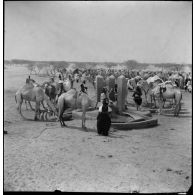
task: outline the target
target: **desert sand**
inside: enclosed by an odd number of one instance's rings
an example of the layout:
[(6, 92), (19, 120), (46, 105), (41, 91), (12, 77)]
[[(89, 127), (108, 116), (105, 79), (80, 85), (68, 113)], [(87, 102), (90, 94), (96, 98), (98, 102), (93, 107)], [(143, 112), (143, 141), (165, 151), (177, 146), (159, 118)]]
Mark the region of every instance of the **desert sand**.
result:
[[(96, 120), (86, 120), (87, 131), (81, 130), (81, 120), (77, 119), (65, 122), (69, 126), (62, 129), (59, 122), (44, 122), (26, 121), (21, 118), (16, 109), (16, 105), (14, 97), (16, 90), (23, 85), (28, 74), (28, 70), (23, 67), (9, 67), (4, 70), (4, 129), (8, 131), (8, 134), (4, 134), (4, 191), (53, 191), (57, 189), (62, 191), (77, 192), (138, 192), (142, 193), (175, 192), (185, 192), (190, 188), (192, 181), (192, 119), (191, 115), (192, 111), (192, 94), (183, 91), (182, 109), (183, 113), (178, 117), (159, 115), (154, 114), (158, 119), (158, 126), (152, 128), (121, 131), (112, 128), (109, 137), (98, 136), (96, 129)], [(91, 84), (87, 83), (92, 97), (96, 96)], [(47, 78), (40, 78), (36, 76), (32, 76), (39, 84)], [(23, 104), (23, 112), (33, 116), (32, 111), (25, 111), (25, 107)], [(129, 94), (128, 101), (133, 98)]]

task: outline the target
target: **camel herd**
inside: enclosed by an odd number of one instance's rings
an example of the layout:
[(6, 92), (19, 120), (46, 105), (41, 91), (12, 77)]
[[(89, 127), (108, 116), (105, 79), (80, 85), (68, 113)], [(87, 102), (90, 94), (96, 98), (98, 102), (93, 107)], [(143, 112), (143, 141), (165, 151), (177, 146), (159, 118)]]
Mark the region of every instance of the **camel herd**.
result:
[(182, 93), (180, 89), (181, 88), (176, 87), (174, 83), (171, 81), (167, 81), (165, 82), (157, 76), (153, 76), (155, 77), (151, 77), (146, 80), (142, 79), (141, 77), (137, 77), (133, 78), (128, 81), (128, 86), (130, 89), (134, 89), (137, 85), (140, 86), (145, 95), (146, 102), (147, 104), (147, 97), (149, 94), (151, 101), (151, 105), (153, 100), (154, 102), (155, 108), (156, 106), (156, 97), (159, 101), (159, 105), (160, 113), (162, 112), (162, 108), (164, 107), (165, 102), (167, 99), (171, 99), (174, 100), (175, 106), (175, 108), (174, 115), (177, 116), (179, 115), (179, 111), (181, 110), (181, 105)]
[[(53, 113), (59, 121), (62, 127), (67, 125), (64, 123), (63, 114), (67, 109), (72, 110), (79, 108), (83, 109), (82, 110), (82, 128), (86, 128), (85, 123), (86, 117), (86, 113), (89, 107), (96, 107), (97, 103), (92, 101), (87, 93), (82, 93), (73, 88), (71, 77), (70, 76), (63, 81), (63, 85), (64, 91), (62, 94), (58, 94), (59, 88), (59, 82), (55, 82), (53, 78), (50, 82), (45, 82), (41, 85), (36, 83), (33, 79), (28, 78), (23, 86), (16, 92), (15, 97), (19, 113), (24, 119), (21, 109), (22, 104), (24, 99), (26, 106), (28, 102), (30, 106), (35, 112), (34, 120), (38, 120), (40, 113), (40, 106), (43, 106), (44, 110), (48, 110), (48, 112)], [(132, 78), (127, 78), (127, 91), (135, 90), (136, 86), (140, 86), (142, 91), (145, 96), (146, 103), (148, 103), (149, 96), (152, 104), (153, 101), (156, 108), (156, 99), (158, 100), (159, 110), (160, 115), (163, 108), (166, 100), (171, 99), (173, 100), (175, 108), (174, 111), (174, 115), (178, 117), (181, 107), (181, 103), (182, 95), (180, 87), (176, 86), (172, 79), (164, 81), (157, 75), (152, 76), (148, 77), (145, 77), (138, 75)], [(71, 76), (74, 78), (73, 82), (79, 82), (79, 79), (91, 81), (94, 87), (97, 86), (93, 84), (97, 81), (94, 78), (94, 74), (88, 74), (87, 77), (82, 75), (75, 74)], [(35, 102), (35, 108), (34, 110), (29, 102)], [(45, 103), (47, 104), (47, 109), (44, 104)], [(112, 77), (117, 78), (112, 75)], [(125, 101), (129, 102), (127, 99)]]
[[(73, 109), (82, 108), (83, 113), (82, 116), (82, 128), (86, 128), (85, 125), (85, 117), (86, 111), (91, 105), (92, 107), (92, 101), (87, 94), (83, 93), (79, 93), (75, 90), (77, 89), (69, 88), (67, 86), (67, 80), (63, 83), (65, 88), (67, 92), (61, 94), (57, 100), (57, 102), (55, 102), (55, 96), (54, 96), (57, 91), (57, 89), (58, 85), (57, 84), (53, 95), (51, 90), (49, 94), (47, 89), (51, 87), (52, 86), (45, 83), (41, 85), (34, 85), (34, 80), (30, 79), (29, 79), (27, 83), (16, 92), (15, 97), (15, 98), (17, 105), (17, 109), (22, 117), (23, 118), (25, 118), (22, 113), (21, 108), (23, 101), (24, 100), (28, 102), (35, 102), (35, 109), (33, 109), (35, 112), (34, 120), (38, 120), (40, 117), (39, 118), (40, 112), (40, 105), (42, 104), (43, 108), (47, 108), (44, 105), (44, 101), (46, 102), (50, 110), (51, 111), (57, 116), (61, 124), (61, 126), (66, 126), (63, 119), (63, 115), (64, 111), (68, 109), (73, 110)], [(55, 84), (57, 83), (52, 83)]]

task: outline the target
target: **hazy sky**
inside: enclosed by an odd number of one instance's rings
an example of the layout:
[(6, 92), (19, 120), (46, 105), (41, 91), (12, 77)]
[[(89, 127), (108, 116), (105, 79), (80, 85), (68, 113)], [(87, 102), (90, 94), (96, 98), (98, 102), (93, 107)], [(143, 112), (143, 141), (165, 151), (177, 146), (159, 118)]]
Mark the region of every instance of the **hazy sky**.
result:
[(8, 2), (4, 1), (5, 5), (4, 15), (5, 13), (5, 46), (5, 59), (9, 60), (15, 58), (34, 60), (56, 60), (79, 61), (105, 61), (122, 62), (129, 59), (133, 59), (140, 62), (157, 63), (163, 62), (192, 63), (192, 2), (168, 2), (164, 1), (160, 2), (145, 1), (139, 2), (123, 1), (113, 2), (92, 2), (80, 1), (74, 2), (60, 1), (24, 2), (26, 1)]

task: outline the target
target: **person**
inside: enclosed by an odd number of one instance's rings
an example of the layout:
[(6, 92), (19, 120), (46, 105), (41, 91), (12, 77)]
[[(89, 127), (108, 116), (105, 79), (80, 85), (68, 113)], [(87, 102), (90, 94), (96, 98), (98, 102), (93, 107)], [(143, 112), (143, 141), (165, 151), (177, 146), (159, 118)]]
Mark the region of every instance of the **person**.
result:
[(74, 81), (70, 73), (69, 76), (68, 76), (71, 83), (71, 90), (73, 87)]
[(109, 96), (108, 91), (106, 87), (103, 87), (102, 90), (100, 97), (100, 99), (102, 103), (102, 105), (104, 100), (108, 102), (106, 103), (109, 103)]
[[(99, 108), (99, 111), (101, 111), (103, 105), (105, 104), (109, 105), (109, 101), (110, 103), (109, 98), (108, 89), (105, 87), (103, 87), (102, 90), (101, 97), (100, 95), (101, 104)], [(108, 112), (110, 113), (112, 110), (108, 105)]]
[(82, 92), (87, 94), (87, 89), (88, 89), (85, 85), (85, 84), (87, 82), (83, 81), (80, 86), (81, 88), (79, 96)]
[(51, 77), (49, 81), (50, 84), (54, 83), (54, 77)]
[(62, 77), (60, 73), (59, 76), (59, 81), (62, 80)]
[(107, 102), (105, 98), (103, 101), (103, 105), (101, 106), (100, 106), (97, 118), (97, 133), (100, 135), (108, 136), (108, 134), (111, 124), (111, 119), (109, 111), (109, 107)]
[(64, 91), (65, 93), (63, 85), (63, 81), (61, 80), (57, 83), (59, 83), (59, 87), (58, 94), (60, 94), (61, 95)]
[(115, 95), (115, 99), (117, 102), (117, 97), (118, 89), (118, 85), (116, 83), (114, 89)]
[(78, 84), (79, 81), (79, 74), (77, 72), (75, 75), (75, 79)]
[(30, 82), (30, 74), (26, 80), (26, 83), (29, 84)]
[(188, 91), (191, 92), (192, 90), (192, 84), (191, 79), (189, 79), (186, 85)]
[(187, 77), (185, 80), (185, 85), (184, 88), (186, 92), (188, 87), (187, 84), (190, 79)]
[(82, 83), (85, 85), (86, 83), (86, 81), (84, 79)]
[(140, 108), (141, 103), (142, 105), (142, 97), (141, 99), (142, 94), (140, 86), (137, 86), (135, 91), (132, 96), (133, 98), (134, 96), (134, 100), (138, 111)]
[(176, 78), (175, 83), (178, 88), (179, 86), (179, 82)]
[(67, 92), (64, 90), (63, 81), (61, 75), (59, 75), (59, 79), (58, 83), (59, 85), (57, 89), (57, 94), (55, 99), (56, 103), (59, 97), (62, 93)]
[(80, 86), (81, 88), (79, 96), (81, 93), (86, 93), (87, 95), (87, 88), (84, 84), (84, 81)]
[(109, 93), (109, 99), (114, 102), (116, 101), (116, 96), (114, 88), (111, 88), (110, 92)]

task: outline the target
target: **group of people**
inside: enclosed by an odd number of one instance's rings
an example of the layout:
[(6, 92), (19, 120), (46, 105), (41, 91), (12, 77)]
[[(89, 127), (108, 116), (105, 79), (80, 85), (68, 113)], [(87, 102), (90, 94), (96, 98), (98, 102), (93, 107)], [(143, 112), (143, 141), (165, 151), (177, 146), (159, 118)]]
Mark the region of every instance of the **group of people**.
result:
[[(108, 134), (111, 124), (111, 114), (112, 110), (109, 106), (109, 103), (113, 101), (113, 102), (117, 100), (117, 97), (114, 95), (117, 95), (117, 85), (115, 85), (115, 88), (110, 90), (110, 93), (108, 93), (108, 89), (105, 87), (102, 88), (102, 92), (100, 97), (101, 101), (101, 105), (99, 108), (98, 114), (97, 117), (97, 131), (99, 135), (109, 136), (108, 135)], [(142, 102), (142, 94), (141, 89), (138, 85), (136, 88), (136, 89), (133, 94), (134, 100), (137, 107), (137, 110), (140, 110), (140, 106)]]

